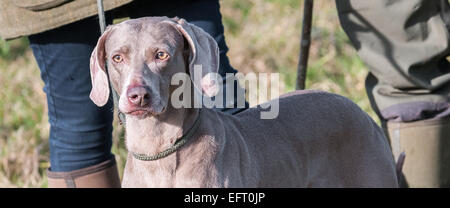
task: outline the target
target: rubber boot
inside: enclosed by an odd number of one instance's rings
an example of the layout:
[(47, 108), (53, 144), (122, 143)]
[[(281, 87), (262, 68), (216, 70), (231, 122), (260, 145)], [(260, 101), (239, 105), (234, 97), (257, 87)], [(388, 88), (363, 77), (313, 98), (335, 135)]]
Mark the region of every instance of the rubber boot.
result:
[(69, 172), (53, 172), (48, 169), (47, 171), (48, 183), (48, 188), (120, 188), (121, 186), (116, 163), (115, 158), (96, 165), (81, 169)]
[(450, 187), (450, 118), (435, 120), (425, 120), (405, 123), (399, 122), (387, 122), (387, 130), (391, 146), (395, 159), (399, 158), (400, 152), (405, 152), (406, 156), (404, 161), (403, 170), (403, 174), (404, 184), (400, 187), (423, 188), (427, 188)]

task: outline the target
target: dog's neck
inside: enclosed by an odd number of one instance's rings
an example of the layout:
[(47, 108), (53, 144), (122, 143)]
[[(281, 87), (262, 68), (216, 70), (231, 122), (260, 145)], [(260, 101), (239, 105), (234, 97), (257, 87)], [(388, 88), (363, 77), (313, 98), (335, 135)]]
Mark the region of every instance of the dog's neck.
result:
[(166, 111), (156, 116), (151, 116), (141, 119), (139, 119), (133, 116), (127, 116), (126, 121), (126, 144), (129, 152), (139, 153), (137, 154), (155, 155), (165, 150), (170, 147), (190, 129), (198, 115), (198, 109), (190, 108), (174, 108), (169, 105), (166, 110)]

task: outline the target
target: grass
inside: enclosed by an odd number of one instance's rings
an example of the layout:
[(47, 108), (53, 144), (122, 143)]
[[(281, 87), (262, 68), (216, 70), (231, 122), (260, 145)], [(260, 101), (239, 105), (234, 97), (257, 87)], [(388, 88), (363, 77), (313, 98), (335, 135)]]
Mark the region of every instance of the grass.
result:
[[(42, 90), (43, 86), (37, 65), (29, 48), (27, 39), (23, 38), (7, 42), (0, 40), (0, 187), (47, 187), (45, 170), (49, 167), (49, 157), (48, 142), (49, 128), (46, 103), (46, 97)], [(279, 72), (282, 80), (281, 92), (288, 92), (294, 90), (300, 38), (302, 11), (302, 2), (297, 0), (221, 0), (221, 8), (227, 43), (230, 49), (228, 55), (233, 66), (241, 72)], [(377, 121), (376, 117), (371, 109), (364, 88), (364, 80), (367, 73), (367, 68), (357, 56), (355, 51), (351, 46), (347, 37), (340, 27), (335, 7), (334, 1), (315, 1), (313, 22), (312, 39), (307, 79), (307, 88), (325, 90), (346, 96), (356, 103)], [(114, 141), (112, 150), (116, 155), (121, 175), (125, 161), (126, 151), (123, 138), (123, 129), (115, 122)]]

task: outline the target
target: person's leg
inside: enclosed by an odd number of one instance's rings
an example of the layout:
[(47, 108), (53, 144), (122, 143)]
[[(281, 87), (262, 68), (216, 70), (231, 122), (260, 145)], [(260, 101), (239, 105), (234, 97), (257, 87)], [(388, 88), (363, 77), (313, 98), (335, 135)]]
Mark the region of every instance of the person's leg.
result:
[(119, 184), (114, 157), (111, 153), (113, 109), (112, 101), (100, 109), (90, 100), (89, 96), (91, 85), (89, 63), (90, 55), (93, 50), (100, 35), (98, 21), (94, 18), (89, 18), (57, 29), (29, 36), (30, 46), (41, 71), (41, 77), (45, 84), (44, 90), (47, 96), (48, 110), (50, 126), (50, 167), (48, 172), (49, 182), (49, 187), (57, 187), (74, 186), (78, 187), (89, 186), (102, 186), (117, 187)]
[(450, 187), (450, 181), (450, 79), (450, 65), (446, 59), (450, 52), (450, 36), (441, 13), (440, 1), (412, 0), (387, 0), (371, 1), (349, 0), (336, 0), (339, 17), (342, 27), (349, 37), (359, 56), (369, 68), (370, 72), (366, 80), (366, 89), (373, 108), (377, 113), (388, 133), (393, 151), (396, 158), (402, 150), (406, 152), (404, 172), (407, 182), (412, 187)]
[(222, 22), (222, 17), (220, 11), (219, 0), (190, 0), (185, 1), (175, 0), (167, 0), (164, 4), (160, 4), (150, 1), (138, 1), (129, 5), (127, 10), (131, 18), (137, 18), (147, 16), (160, 16), (177, 17), (185, 19), (189, 22), (201, 28), (212, 36), (218, 44), (220, 52), (220, 60), (219, 73), (223, 78), (224, 94), (224, 101), (223, 108), (216, 108), (214, 109), (225, 113), (236, 114), (249, 107), (247, 102), (245, 102), (245, 106), (237, 106), (237, 90), (243, 90), (238, 84), (237, 82), (234, 82), (234, 99), (230, 101), (225, 100), (226, 90), (226, 73), (234, 74), (238, 71), (231, 66), (227, 56), (228, 48), (225, 41), (224, 32), (224, 28)]

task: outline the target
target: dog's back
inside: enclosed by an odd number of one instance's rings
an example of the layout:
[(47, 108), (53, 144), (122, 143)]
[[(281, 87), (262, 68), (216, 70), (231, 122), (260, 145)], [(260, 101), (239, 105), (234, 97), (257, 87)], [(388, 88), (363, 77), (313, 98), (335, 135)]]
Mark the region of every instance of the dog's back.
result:
[(397, 183), (394, 160), (387, 141), (382, 131), (372, 119), (355, 104), (346, 98), (334, 94), (317, 91), (298, 91), (282, 96), (279, 100), (279, 115), (274, 119), (260, 119), (261, 108), (251, 108), (237, 115), (232, 125), (238, 127), (243, 137), (246, 147), (254, 162), (246, 162), (256, 169), (257, 187), (396, 187)]

